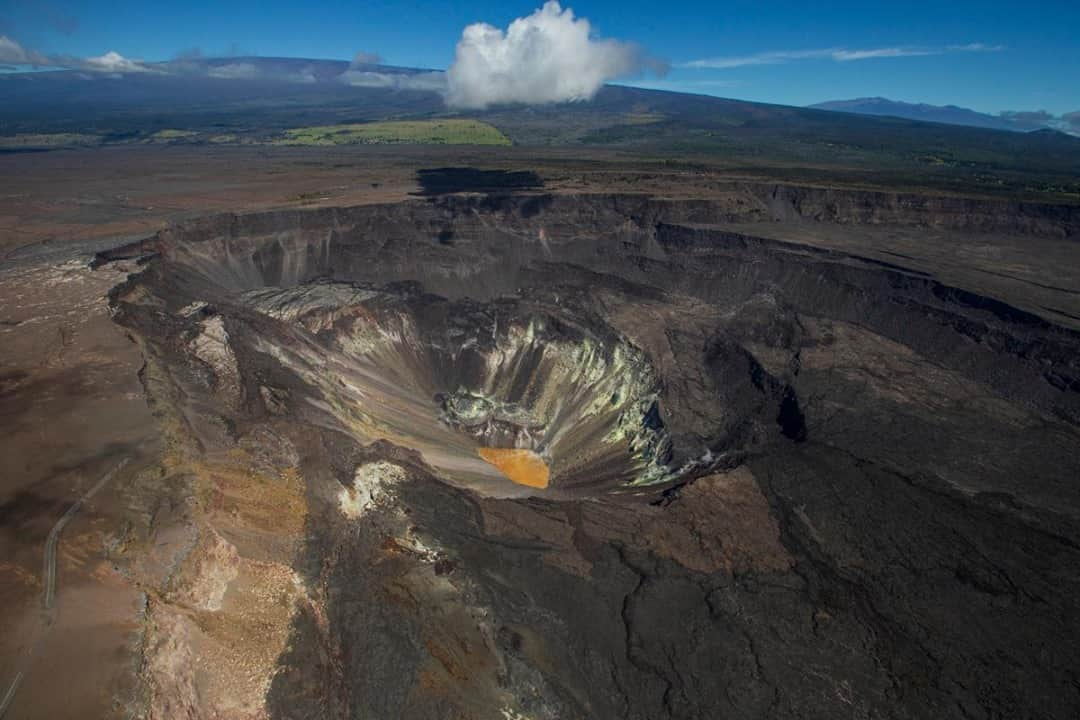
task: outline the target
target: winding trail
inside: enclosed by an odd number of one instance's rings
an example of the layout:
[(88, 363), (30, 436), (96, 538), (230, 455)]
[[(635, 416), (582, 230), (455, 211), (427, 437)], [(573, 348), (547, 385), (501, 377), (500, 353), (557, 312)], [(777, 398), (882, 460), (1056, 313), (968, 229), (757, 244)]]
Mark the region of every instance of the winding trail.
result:
[(18, 688), (21, 683), (24, 674), (21, 669), (17, 674), (0, 702), (0, 719), (4, 716), (8, 707), (13, 699)]
[(124, 458), (105, 475), (70, 507), (51, 529), (45, 544), (43, 575), (44, 587), (43, 598), (43, 606), (45, 610), (52, 610), (55, 599), (56, 573), (56, 555), (59, 538), (63, 530), (85, 503), (89, 500), (98, 492), (129, 462), (130, 458)]
[(124, 458), (111, 469), (69, 507), (49, 532), (45, 545), (43, 568), (43, 585), (42, 606), (46, 612), (43, 618), (43, 631), (23, 660), (22, 665), (0, 700), (0, 719), (5, 716), (27, 671), (30, 662), (44, 641), (55, 620), (56, 570), (56, 556), (60, 537), (64, 529), (83, 506), (87, 502), (107, 484), (129, 463), (130, 458)]

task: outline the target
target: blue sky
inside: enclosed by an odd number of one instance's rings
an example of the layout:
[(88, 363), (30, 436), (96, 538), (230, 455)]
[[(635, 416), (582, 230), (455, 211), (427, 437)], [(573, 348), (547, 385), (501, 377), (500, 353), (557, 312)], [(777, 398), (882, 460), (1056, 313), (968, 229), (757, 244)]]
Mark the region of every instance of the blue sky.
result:
[[(744, 1), (666, 4), (636, 0), (564, 2), (590, 21), (601, 36), (636, 42), (652, 54), (670, 61), (674, 67), (666, 78), (641, 80), (642, 85), (777, 103), (802, 105), (826, 100), (878, 95), (900, 100), (956, 104), (988, 112), (1044, 109), (1059, 114), (1080, 109), (1080, 1), (1068, 2), (836, 2)], [(451, 63), (455, 46), (464, 25), (481, 20), (501, 27), (535, 9), (540, 1), (522, 2), (419, 0), (412, 2), (330, 2), (325, 0), (242, 2), (203, 0), (164, 3), (124, 0), (106, 3), (53, 0), (0, 0), (0, 33), (45, 54), (99, 55), (112, 49), (131, 59), (166, 60), (189, 48), (198, 48), (208, 55), (231, 53), (349, 59), (358, 51), (377, 52), (390, 64), (445, 68)], [(711, 59), (712, 68), (686, 65)]]

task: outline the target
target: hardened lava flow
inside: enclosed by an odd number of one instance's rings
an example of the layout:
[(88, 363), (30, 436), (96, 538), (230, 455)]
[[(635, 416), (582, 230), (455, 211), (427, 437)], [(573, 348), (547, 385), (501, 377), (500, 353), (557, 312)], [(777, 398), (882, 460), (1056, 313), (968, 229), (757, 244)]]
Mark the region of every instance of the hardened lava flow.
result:
[(817, 234), (878, 227), (1076, 239), (1076, 218), (1057, 210), (907, 200), (881, 195), (744, 186), (709, 201), (664, 200), (632, 195), (455, 196), (376, 206), (221, 216), (185, 223), (98, 259), (137, 268), (111, 295), (114, 318), (138, 340), (148, 361), (142, 378), (170, 437), (161, 479), (170, 501), (146, 502), (145, 542), (179, 556), (147, 608), (141, 676), (148, 715), (307, 718), (1061, 717), (1079, 705), (1080, 629), (1080, 334), (1016, 305), (944, 283), (919, 269), (776, 238), (790, 222)]

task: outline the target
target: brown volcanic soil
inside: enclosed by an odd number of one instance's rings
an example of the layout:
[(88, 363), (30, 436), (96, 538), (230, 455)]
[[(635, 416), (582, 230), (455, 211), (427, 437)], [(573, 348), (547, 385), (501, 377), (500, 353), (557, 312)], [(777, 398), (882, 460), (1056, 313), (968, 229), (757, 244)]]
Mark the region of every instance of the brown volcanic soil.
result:
[[(112, 711), (115, 696), (130, 697), (134, 691), (134, 664), (131, 657), (138, 628), (139, 591), (116, 570), (105, 547), (119, 541), (132, 511), (121, 490), (124, 482), (158, 452), (153, 422), (138, 375), (143, 356), (129, 337), (109, 317), (106, 292), (126, 275), (121, 271), (92, 272), (83, 261), (24, 266), (0, 270), (4, 299), (0, 329), (0, 415), (4, 430), (0, 438), (0, 558), (0, 605), (6, 610), (0, 625), (0, 681), (6, 685), (20, 669), (27, 675), (9, 711), (11, 717), (89, 717)], [(124, 456), (134, 460), (130, 468), (94, 498), (65, 530), (58, 554), (57, 613), (42, 612), (42, 546), (50, 529), (69, 506)], [(56, 677), (69, 678), (58, 687)]]
[[(530, 170), (539, 174), (547, 190), (559, 192), (648, 193), (659, 196), (713, 198), (734, 180), (856, 189), (872, 188), (898, 196), (901, 205), (922, 198), (957, 197), (920, 187), (917, 178), (900, 185), (873, 185), (875, 179), (853, 169), (849, 175), (808, 165), (779, 165), (764, 160), (757, 167), (725, 163), (722, 158), (708, 157), (699, 162), (644, 158), (623, 152), (593, 148), (489, 148), (373, 145), (324, 148), (250, 147), (119, 146), (95, 149), (0, 155), (0, 258), (15, 257), (14, 250), (44, 243), (67, 245), (73, 241), (99, 239), (116, 243), (118, 238), (141, 236), (164, 227), (167, 223), (217, 212), (236, 212), (288, 207), (342, 206), (397, 201), (420, 189), (415, 178), (418, 170), (448, 166), (470, 166), (499, 170)], [(1053, 197), (1031, 199), (1031, 203), (1054, 202)]]
[[(608, 156), (599, 170), (548, 160), (536, 166), (548, 189), (512, 197), (413, 197), (413, 175), (432, 155), (362, 149), (341, 156), (254, 152), (221, 160), (131, 150), (100, 152), (98, 168), (49, 176), (78, 153), (49, 153), (24, 166), (37, 207), (20, 218), (29, 238), (105, 238), (217, 208), (261, 211), (194, 219), (101, 257), (98, 271), (59, 262), (96, 244), (55, 242), (13, 252), (0, 285), (6, 301), (1, 407), (5, 419), (4, 608), (3, 683), (35, 638), (42, 539), (72, 499), (122, 455), (135, 461), (66, 528), (61, 544), (59, 618), (30, 664), (13, 717), (457, 717), (464, 718), (673, 717), (1074, 717), (1078, 709), (1080, 555), (1080, 338), (1075, 331), (1077, 214), (1070, 207), (768, 184), (720, 173), (637, 175), (632, 161)], [(548, 489), (517, 487), (477, 457), (476, 447), (519, 447), (543, 455), (553, 470)], [(61, 208), (81, 191), (107, 203), (101, 215)], [(438, 164), (466, 164), (471, 150), (448, 150)], [(530, 167), (513, 151), (488, 167)], [(81, 172), (106, 177), (116, 176), (76, 191)], [(117, 227), (114, 202), (136, 208)], [(56, 693), (53, 678), (75, 678)]]

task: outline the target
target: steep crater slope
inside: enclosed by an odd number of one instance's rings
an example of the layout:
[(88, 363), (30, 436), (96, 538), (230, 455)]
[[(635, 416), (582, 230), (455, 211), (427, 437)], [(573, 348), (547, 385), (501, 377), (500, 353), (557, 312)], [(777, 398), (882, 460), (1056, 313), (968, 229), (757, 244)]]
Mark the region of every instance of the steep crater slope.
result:
[(543, 461), (551, 477), (527, 485), (563, 490), (655, 482), (666, 474), (671, 442), (656, 411), (660, 379), (644, 354), (585, 309), (508, 300), (490, 303), (454, 302), (421, 294), (414, 288), (371, 289), (350, 283), (324, 282), (293, 288), (250, 291), (241, 296), (245, 306), (297, 327), (284, 338), (263, 335), (256, 345), (318, 389), (332, 415), (360, 439), (386, 439), (420, 451), (428, 463), (450, 481), (489, 492), (509, 492), (485, 458), (500, 457), (499, 450), (520, 450)]
[[(141, 258), (145, 269), (112, 292), (116, 319), (137, 334), (167, 381), (157, 391), (204, 445), (266, 446), (265, 437), (286, 438), (305, 480), (308, 527), (296, 565), (312, 600), (297, 611), (266, 702), (275, 717), (601, 717), (1070, 716), (1077, 708), (1080, 561), (1080, 335), (1004, 303), (880, 261), (715, 229), (719, 222), (769, 219), (781, 197), (754, 191), (701, 200), (661, 200), (635, 195), (450, 197), (390, 205), (216, 217), (187, 223), (100, 259)], [(887, 212), (854, 195), (848, 222), (916, 223), (921, 211), (910, 201)], [(1072, 234), (1076, 229), (1056, 211), (1029, 208), (1028, 232)], [(964, 221), (961, 202), (949, 222), (992, 223), (993, 207)]]

